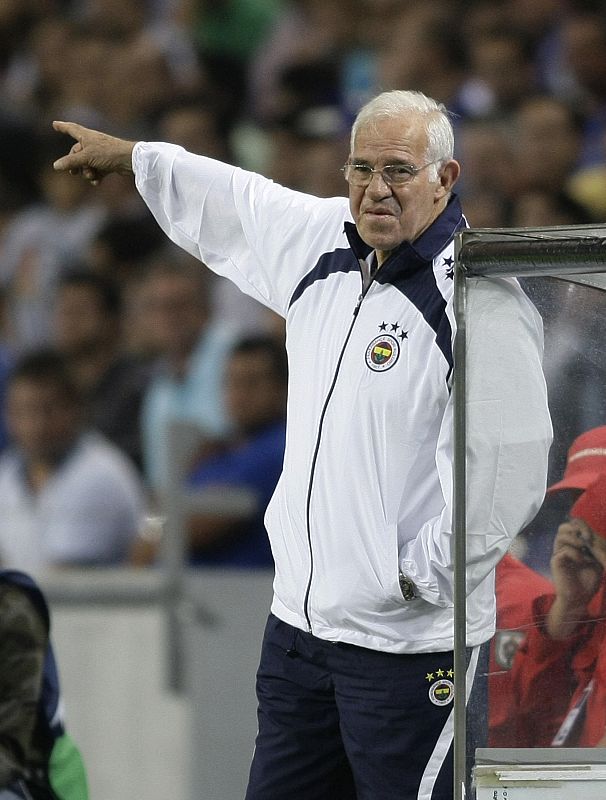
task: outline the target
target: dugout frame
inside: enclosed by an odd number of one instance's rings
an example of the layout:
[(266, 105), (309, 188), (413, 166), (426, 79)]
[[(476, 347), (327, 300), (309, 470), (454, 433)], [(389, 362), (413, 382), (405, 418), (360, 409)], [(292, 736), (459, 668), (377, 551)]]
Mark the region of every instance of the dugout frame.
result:
[(551, 277), (606, 292), (606, 225), (583, 225), (525, 228), (468, 229), (458, 233), (455, 242), (454, 287), (454, 308), (457, 327), (454, 348), (454, 485), (453, 489), (454, 575), (454, 673), (455, 694), (454, 709), (454, 800), (466, 800), (467, 762), (466, 749), (467, 735), (466, 704), (458, 698), (465, 698), (466, 644), (466, 500), (467, 492), (466, 469), (466, 385), (467, 363), (466, 359), (467, 279), (508, 277), (523, 278)]

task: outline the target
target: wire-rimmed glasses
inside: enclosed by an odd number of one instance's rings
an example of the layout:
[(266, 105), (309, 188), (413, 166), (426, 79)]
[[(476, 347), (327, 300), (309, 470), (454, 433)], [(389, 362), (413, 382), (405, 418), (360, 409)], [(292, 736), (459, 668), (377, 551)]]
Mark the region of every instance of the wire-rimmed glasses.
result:
[(369, 185), (374, 174), (380, 174), (385, 184), (389, 186), (401, 186), (406, 184), (413, 180), (417, 174), (426, 168), (441, 161), (443, 159), (438, 159), (417, 167), (411, 164), (401, 164), (387, 165), (383, 167), (374, 169), (367, 164), (355, 162), (346, 164), (341, 169), (347, 182), (351, 185), (359, 187), (365, 187)]

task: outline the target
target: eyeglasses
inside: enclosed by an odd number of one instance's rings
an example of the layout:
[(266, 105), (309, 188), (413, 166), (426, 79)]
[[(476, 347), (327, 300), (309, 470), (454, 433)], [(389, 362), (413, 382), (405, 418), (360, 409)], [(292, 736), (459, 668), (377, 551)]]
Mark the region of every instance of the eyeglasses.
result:
[(365, 187), (369, 185), (372, 179), (373, 174), (380, 174), (385, 184), (389, 186), (401, 186), (410, 182), (415, 178), (417, 174), (431, 165), (438, 163), (441, 159), (437, 159), (418, 167), (408, 164), (388, 165), (384, 167), (376, 169), (371, 168), (369, 165), (361, 163), (349, 163), (341, 168), (345, 178), (350, 185), (361, 187)]

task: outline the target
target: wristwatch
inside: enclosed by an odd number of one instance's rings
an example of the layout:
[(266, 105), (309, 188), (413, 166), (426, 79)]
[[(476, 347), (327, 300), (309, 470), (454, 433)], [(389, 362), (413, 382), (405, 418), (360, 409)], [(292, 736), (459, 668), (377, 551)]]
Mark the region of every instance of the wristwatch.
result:
[(414, 584), (410, 578), (400, 571), (399, 574), (399, 583), (402, 594), (404, 600), (409, 601), (416, 597)]

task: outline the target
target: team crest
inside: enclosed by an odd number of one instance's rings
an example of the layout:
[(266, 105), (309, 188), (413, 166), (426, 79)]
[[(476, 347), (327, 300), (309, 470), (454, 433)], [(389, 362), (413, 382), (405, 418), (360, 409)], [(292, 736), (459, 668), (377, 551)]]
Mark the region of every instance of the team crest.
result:
[(454, 685), (452, 681), (448, 679), (440, 679), (431, 685), (429, 689), (429, 698), (433, 704), (440, 706), (444, 706), (448, 704), (453, 700), (454, 694)]
[(430, 684), (428, 695), (431, 702), (437, 706), (445, 706), (452, 702), (454, 695), (454, 672), (452, 668), (445, 669), (439, 668), (426, 674), (425, 678)]
[(397, 339), (393, 336), (389, 334), (382, 334), (373, 339), (366, 350), (365, 358), (367, 366), (374, 371), (380, 372), (385, 371), (394, 366), (398, 359), (400, 354), (400, 345)]

